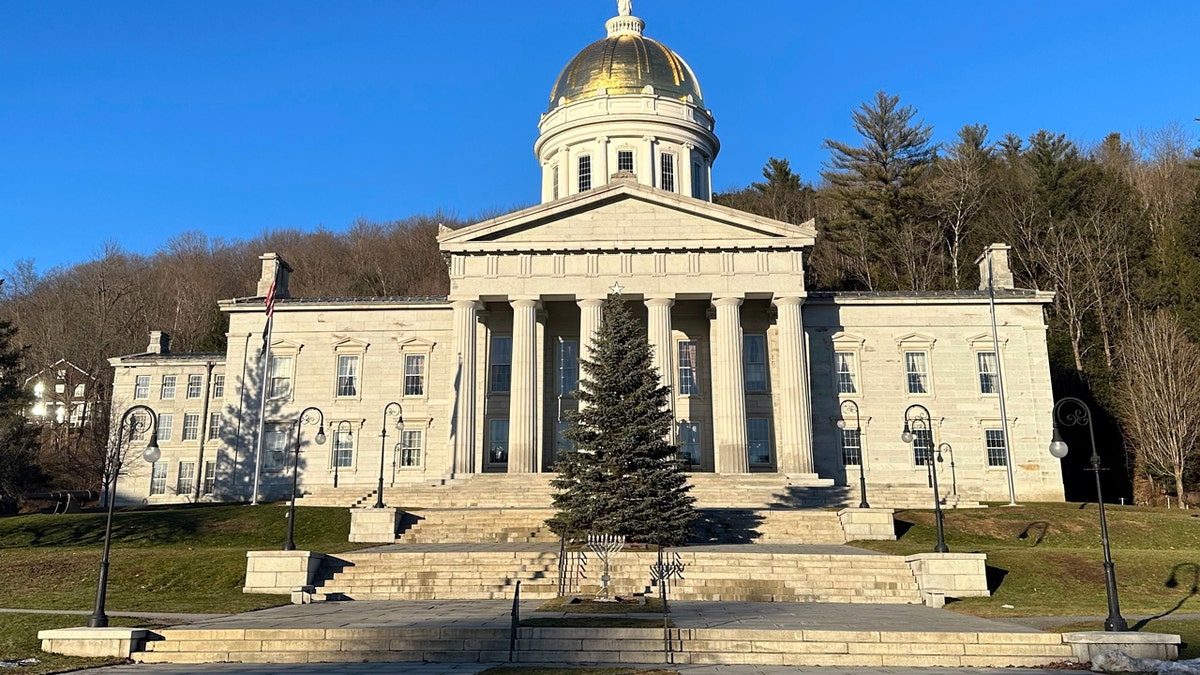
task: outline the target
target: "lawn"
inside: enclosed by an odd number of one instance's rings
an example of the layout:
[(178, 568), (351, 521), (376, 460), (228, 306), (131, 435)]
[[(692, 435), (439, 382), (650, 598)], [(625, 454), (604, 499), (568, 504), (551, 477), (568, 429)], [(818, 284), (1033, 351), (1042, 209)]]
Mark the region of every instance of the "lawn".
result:
[[(120, 509), (115, 513), (107, 601), (108, 611), (231, 613), (286, 603), (285, 596), (242, 594), (247, 551), (279, 549), (286, 534), (286, 506), (279, 504), (258, 505), (200, 505)], [(4, 607), (14, 608), (91, 610), (94, 599), (105, 524), (103, 512), (61, 515), (31, 515), (0, 518), (0, 587), (5, 589)], [(357, 548), (348, 542), (349, 512), (345, 509), (297, 508), (296, 547), (332, 553)]]
[[(1018, 507), (995, 506), (985, 509), (950, 510), (945, 513), (946, 539), (951, 552), (985, 552), (993, 595), (988, 598), (968, 598), (946, 605), (954, 610), (986, 617), (1107, 615), (1097, 507), (1093, 504), (1031, 504)], [(1111, 506), (1106, 509), (1122, 612), (1128, 615), (1156, 615), (1200, 611), (1200, 513), (1191, 511)], [(931, 511), (905, 510), (894, 514), (901, 536), (895, 542), (855, 542), (861, 547), (897, 554), (931, 551), (935, 540), (934, 517)]]

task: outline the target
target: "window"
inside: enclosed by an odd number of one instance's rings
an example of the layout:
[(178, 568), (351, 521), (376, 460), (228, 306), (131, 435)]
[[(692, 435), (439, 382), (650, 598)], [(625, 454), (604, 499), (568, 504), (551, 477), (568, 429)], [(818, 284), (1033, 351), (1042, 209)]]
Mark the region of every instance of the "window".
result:
[(150, 487), (150, 495), (162, 495), (166, 493), (168, 463), (165, 461), (157, 461), (152, 466), (152, 473)]
[(85, 396), (85, 384), (76, 384), (73, 389), (73, 397), (77, 398), (81, 398)]
[(203, 377), (200, 375), (189, 375), (187, 381), (186, 398), (191, 399), (200, 398), (202, 394)]
[(570, 339), (561, 339), (559, 343), (558, 366), (558, 396), (571, 396), (578, 387), (579, 365), (579, 345), (578, 340)]
[(695, 198), (707, 198), (703, 193), (703, 184), (702, 165), (698, 162), (694, 162), (692, 168), (692, 196)]
[(928, 357), (927, 352), (908, 351), (904, 352), (906, 372), (907, 390), (908, 394), (929, 394)]
[(697, 344), (695, 340), (685, 340), (678, 343), (678, 371), (679, 391), (680, 395), (696, 395), (700, 393), (697, 369)]
[(618, 171), (623, 171), (634, 172), (634, 152), (631, 150), (618, 150), (617, 155), (617, 167)]
[(749, 463), (758, 465), (769, 464), (771, 460), (770, 441), (770, 431), (769, 420), (765, 418), (747, 418), (747, 432)]
[(675, 192), (675, 156), (670, 154), (661, 154), (661, 179), (660, 186), (664, 191)]
[(509, 421), (506, 419), (491, 419), (489, 423), (488, 446), (488, 461), (492, 463), (507, 463), (509, 427)]
[(931, 430), (915, 428), (911, 432), (914, 437), (913, 443), (914, 463), (918, 466), (926, 466), (932, 461), (933, 451), (933, 438)]
[(195, 462), (181, 462), (179, 464), (177, 486), (176, 493), (180, 495), (189, 495), (193, 493), (195, 488), (195, 472), (196, 466)]
[(150, 384), (151, 378), (147, 375), (136, 376), (134, 392), (134, 399), (149, 399)]
[(841, 441), (842, 461), (845, 466), (856, 465), (861, 465), (862, 461), (861, 432), (859, 429), (841, 429)]
[(690, 465), (699, 465), (701, 448), (700, 423), (681, 421), (678, 426), (679, 458), (685, 461)]
[(405, 357), (404, 396), (422, 396), (426, 393), (424, 389), (425, 379), (426, 356), (423, 354), (407, 354)]
[(358, 391), (359, 355), (339, 355), (337, 361), (337, 380), (336, 397), (357, 397)]
[(555, 460), (558, 461), (564, 459), (566, 453), (575, 451), (575, 441), (565, 438), (565, 433), (570, 426), (570, 422), (563, 420), (556, 423), (556, 433)]
[(185, 413), (183, 420), (182, 436), (180, 440), (187, 441), (199, 440), (199, 433), (200, 415), (197, 413)]
[(131, 441), (140, 442), (146, 440), (146, 433), (150, 428), (151, 422), (147, 416), (141, 413), (135, 413), (129, 418), (128, 428)]
[(511, 386), (511, 372), (512, 340), (511, 336), (493, 336), (491, 342), (491, 355), (490, 374), (491, 392), (496, 393), (509, 393)]
[(286, 398), (290, 396), (293, 361), (293, 356), (273, 356), (271, 360), (268, 394), (270, 398)]
[(56, 394), (64, 394), (66, 390), (66, 385), (63, 383), (57, 383), (54, 388)]
[(175, 398), (176, 390), (177, 376), (173, 375), (164, 375), (162, 379), (160, 395), (160, 398), (164, 400), (170, 400)]
[(998, 360), (995, 352), (977, 352), (977, 362), (979, 375), (980, 391), (983, 394), (995, 394), (999, 392), (998, 381)]
[(423, 438), (423, 430), (402, 430), (401, 436), (399, 465), (402, 467), (420, 467), (422, 462)]
[(856, 354), (853, 352), (835, 352), (835, 364), (837, 388), (839, 394), (853, 394), (857, 393), (855, 359)]
[(291, 424), (276, 424), (266, 426), (262, 455), (263, 471), (278, 471), (285, 466), (285, 459), (289, 450), (289, 440), (291, 428)]
[(336, 430), (333, 435), (333, 466), (344, 468), (353, 466), (353, 437), (352, 432), (348, 431)]
[(170, 442), (173, 431), (173, 414), (169, 413), (162, 413), (158, 415), (158, 429), (157, 440), (160, 442)]
[(204, 471), (202, 487), (202, 493), (205, 495), (213, 495), (215, 491), (216, 461), (206, 461), (204, 467)]
[(586, 155), (580, 157), (578, 161), (578, 191), (581, 192), (589, 191), (592, 187), (591, 166), (591, 157)]
[(745, 392), (767, 392), (766, 351), (766, 335), (743, 335), (743, 357)]
[(552, 199), (557, 200), (560, 196), (560, 189), (559, 185), (560, 179), (560, 173), (559, 166), (556, 164), (551, 167), (552, 198)]
[(1004, 434), (1002, 429), (985, 429), (985, 442), (987, 454), (987, 462), (989, 467), (1002, 467), (1007, 466), (1007, 451)]
[(210, 412), (209, 425), (207, 431), (207, 440), (213, 440), (219, 438), (221, 427), (221, 412)]
[(224, 394), (225, 376), (222, 374), (214, 374), (212, 377), (211, 392), (211, 398), (216, 399), (224, 399)]

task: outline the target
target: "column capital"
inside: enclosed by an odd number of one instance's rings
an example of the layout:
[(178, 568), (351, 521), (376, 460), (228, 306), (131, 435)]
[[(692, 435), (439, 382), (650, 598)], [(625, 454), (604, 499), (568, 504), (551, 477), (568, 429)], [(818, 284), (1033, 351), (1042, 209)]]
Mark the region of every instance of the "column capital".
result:
[(510, 299), (509, 304), (515, 309), (538, 309), (542, 306), (540, 300), (533, 298), (519, 298), (515, 299)]
[(576, 304), (581, 308), (600, 307), (604, 304), (605, 300), (604, 298), (581, 298), (576, 300)]
[(712, 299), (712, 304), (717, 307), (728, 306), (739, 306), (743, 304), (744, 300), (742, 297), (734, 296), (730, 296), (728, 297), (717, 297)]
[(786, 296), (782, 297), (776, 297), (772, 299), (772, 304), (776, 306), (799, 306), (803, 304), (805, 300), (805, 297), (799, 296)]
[(650, 135), (649, 135), (641, 137), (643, 141), (651, 142), (652, 143), (657, 141), (657, 137)]
[(599, 144), (604, 144), (608, 142), (609, 138), (606, 136), (601, 135), (603, 136), (600, 136), (596, 137), (595, 142)]
[(481, 307), (481, 303), (476, 299), (461, 299), (457, 300), (451, 301), (451, 306), (456, 309), (473, 309), (477, 310)]
[(675, 303), (674, 298), (656, 297), (651, 298), (646, 298), (643, 303), (648, 307), (672, 307)]

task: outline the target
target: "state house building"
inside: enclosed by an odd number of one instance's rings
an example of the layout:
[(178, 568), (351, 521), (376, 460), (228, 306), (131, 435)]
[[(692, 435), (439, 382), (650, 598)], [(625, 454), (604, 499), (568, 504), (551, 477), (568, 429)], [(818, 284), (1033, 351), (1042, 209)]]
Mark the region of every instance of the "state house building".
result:
[[(561, 436), (605, 297), (617, 291), (642, 319), (676, 419), (673, 437), (695, 480), (730, 505), (760, 501), (761, 488), (821, 488), (857, 504), (860, 466), (875, 506), (928, 505), (928, 460), (940, 449), (942, 498), (951, 503), (1009, 499), (1009, 475), (1018, 500), (1062, 500), (1060, 463), (1049, 455), (1052, 399), (1043, 311), (1052, 294), (1013, 288), (1007, 246), (992, 245), (981, 260), (992, 264), (997, 332), (993, 336), (987, 289), (943, 293), (808, 292), (803, 265), (817, 235), (816, 224), (791, 225), (712, 204), (711, 175), (720, 146), (700, 83), (683, 58), (643, 33), (645, 23), (620, 2), (620, 14), (607, 22), (607, 36), (585, 47), (561, 70), (541, 119), (534, 153), (542, 169), (540, 205), (439, 235), (451, 286), (448, 297), (294, 298), (288, 292), (289, 265), (276, 254), (264, 254), (256, 295), (220, 303), (229, 320), (227, 351), (219, 354), (172, 354), (166, 335), (154, 334), (146, 353), (114, 358), (114, 415), (137, 403), (157, 411), (162, 457), (152, 465), (132, 460), (120, 487), (121, 501), (248, 500), (257, 476), (261, 498), (280, 499), (290, 495), (296, 418), (310, 405), (320, 409), (329, 443), (315, 444), (316, 425), (301, 425), (300, 493), (349, 505), (367, 498), (382, 474), (391, 492), (528, 484), (529, 501), (547, 500), (546, 483), (557, 455), (570, 449)], [(274, 279), (278, 286), (268, 363), (262, 357), (265, 296)], [(906, 408), (922, 404), (930, 419), (913, 425), (913, 442), (901, 441)], [(391, 401), (399, 402), (401, 422), (383, 413)], [(1007, 426), (1001, 416), (1000, 376), (1006, 392)]]

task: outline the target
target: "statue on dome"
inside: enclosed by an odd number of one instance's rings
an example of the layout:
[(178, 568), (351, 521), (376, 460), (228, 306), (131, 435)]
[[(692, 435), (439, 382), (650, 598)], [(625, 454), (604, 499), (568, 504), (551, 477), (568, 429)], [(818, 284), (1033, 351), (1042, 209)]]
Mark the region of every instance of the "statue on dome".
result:
[(632, 12), (632, 0), (618, 0), (617, 4), (618, 6), (618, 12), (620, 16), (630, 16)]

